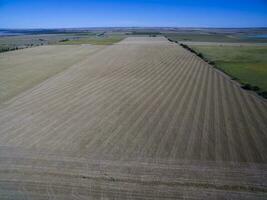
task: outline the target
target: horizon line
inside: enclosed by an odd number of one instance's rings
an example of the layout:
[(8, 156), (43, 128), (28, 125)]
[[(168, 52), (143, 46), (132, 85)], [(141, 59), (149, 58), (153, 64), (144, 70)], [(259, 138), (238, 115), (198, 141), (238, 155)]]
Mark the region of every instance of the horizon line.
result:
[(261, 28), (267, 28), (267, 26), (260, 26), (236, 27), (216, 27), (210, 26), (212, 27), (206, 26), (184, 26), (93, 26), (91, 27), (44, 27), (34, 27), (12, 28), (8, 28), (0, 27), (0, 30), (39, 30), (58, 29), (85, 29), (104, 28), (172, 28), (189, 29), (229, 29), (242, 29)]

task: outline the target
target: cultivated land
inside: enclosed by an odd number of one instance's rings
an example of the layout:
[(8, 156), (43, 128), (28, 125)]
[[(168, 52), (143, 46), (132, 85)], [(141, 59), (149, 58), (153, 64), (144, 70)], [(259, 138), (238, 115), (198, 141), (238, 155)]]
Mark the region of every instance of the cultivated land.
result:
[(56, 74), (79, 62), (95, 52), (96, 52), (102, 48), (98, 46), (82, 45), (84, 46), (68, 46), (62, 47), (64, 46), (44, 46), (2, 53), (0, 55), (0, 103), (7, 100), (28, 89)]
[(266, 199), (267, 193), (267, 105), (266, 101), (242, 89), (228, 77), (177, 44), (168, 42), (164, 37), (132, 37), (114, 45), (108, 46), (93, 54), (88, 56), (55, 76), (5, 102), (0, 105), (0, 199), (155, 199)]
[(60, 44), (73, 45), (87, 44), (96, 45), (110, 45), (118, 42), (125, 38), (125, 35), (117, 33), (101, 31), (96, 31), (94, 32), (79, 32), (75, 33), (45, 34), (27, 35), (11, 36), (0, 36), (0, 52), (24, 48), (28, 48), (37, 46), (48, 45), (56, 45)]
[(165, 36), (173, 40), (192, 43), (192, 42), (209, 43), (233, 43), (237, 44), (241, 43), (252, 44), (260, 44), (267, 43), (267, 37), (266, 39), (267, 29), (265, 28), (243, 28), (237, 29), (226, 28), (222, 29), (218, 28), (177, 28), (173, 27), (165, 28), (150, 28), (140, 27), (130, 28), (124, 27), (126, 28), (91, 28), (57, 29), (21, 29), (17, 30), (11, 29), (0, 29), (0, 52), (42, 45), (55, 44), (82, 44), (105, 45), (113, 44), (129, 36), (147, 36), (145, 37)]
[(120, 41), (126, 37), (118, 36), (109, 36), (107, 37), (95, 37), (83, 38), (72, 40), (62, 41), (58, 43), (61, 44), (70, 44), (68, 45), (75, 44), (84, 44), (101, 45), (111, 45)]
[(267, 33), (267, 28), (250, 28), (246, 29), (246, 28), (242, 29), (242, 28), (238, 29), (238, 28), (234, 29), (228, 28), (223, 29), (217, 28), (219, 29), (213, 28), (202, 28), (197, 29), (190, 28), (186, 29), (179, 29), (167, 30), (161, 33), (167, 37), (175, 41), (186, 42), (195, 42), (226, 43), (267, 43), (267, 38), (263, 36)]
[(244, 37), (244, 36), (221, 33), (173, 33), (171, 34), (165, 34), (167, 37), (177, 41), (202, 42), (219, 42), (238, 43), (246, 42), (249, 43), (258, 43), (267, 42), (267, 39), (263, 38), (250, 38)]
[(247, 83), (254, 86), (258, 86), (260, 88), (264, 91), (267, 91), (267, 46), (242, 46), (244, 45), (236, 46), (231, 46), (215, 45), (209, 46), (197, 45), (193, 45), (192, 48), (198, 52), (201, 52), (204, 56), (210, 60), (215, 62), (216, 66), (232, 76), (238, 79), (243, 83)]

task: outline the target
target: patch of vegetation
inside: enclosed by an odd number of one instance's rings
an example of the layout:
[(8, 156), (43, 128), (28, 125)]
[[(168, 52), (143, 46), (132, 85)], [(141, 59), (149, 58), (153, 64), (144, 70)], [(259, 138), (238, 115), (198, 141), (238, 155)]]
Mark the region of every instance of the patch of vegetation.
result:
[(202, 54), (205, 60), (207, 60), (219, 69), (223, 71), (229, 75), (233, 77), (243, 85), (242, 88), (247, 90), (251, 90), (256, 92), (262, 96), (266, 98), (267, 84), (267, 46), (213, 46), (207, 46), (195, 45), (190, 48), (195, 52)]
[(106, 32), (103, 32), (96, 35), (99, 37), (100, 37), (104, 36)]
[(58, 41), (60, 42), (66, 42), (71, 40), (69, 39), (64, 39), (62, 40)]
[(267, 99), (267, 91), (265, 91), (257, 93), (262, 96), (262, 97)]
[(243, 85), (242, 88), (246, 90), (249, 90), (258, 91), (261, 89), (257, 86), (253, 86), (247, 83)]

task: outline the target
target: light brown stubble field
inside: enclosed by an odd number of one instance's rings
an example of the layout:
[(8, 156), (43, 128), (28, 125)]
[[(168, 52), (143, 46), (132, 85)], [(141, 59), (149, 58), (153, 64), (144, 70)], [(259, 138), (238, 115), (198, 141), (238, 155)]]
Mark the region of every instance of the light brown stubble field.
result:
[(133, 37), (104, 48), (80, 60), (63, 71), (7, 101), (0, 104), (0, 199), (156, 199), (224, 199), (265, 199), (267, 195), (267, 105), (266, 101), (255, 95), (241, 89), (238, 84), (197, 57), (176, 44), (168, 42), (165, 38)]

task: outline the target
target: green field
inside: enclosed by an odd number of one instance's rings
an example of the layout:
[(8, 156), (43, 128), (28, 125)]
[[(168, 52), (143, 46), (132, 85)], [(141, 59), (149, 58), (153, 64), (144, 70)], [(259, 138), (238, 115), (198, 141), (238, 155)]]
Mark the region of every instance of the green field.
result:
[(237, 78), (241, 83), (245, 84), (247, 83), (254, 86), (258, 86), (262, 90), (267, 91), (267, 46), (223, 46), (219, 45), (215, 46), (207, 46), (195, 45), (190, 47), (197, 51), (202, 53), (207, 59), (215, 62), (216, 66), (224, 71), (233, 77)]
[(194, 41), (201, 42), (221, 42), (240, 43), (244, 43), (242, 42), (249, 43), (258, 43), (267, 42), (267, 39), (265, 38), (260, 38), (246, 37), (249, 35), (235, 34), (215, 33), (170, 33), (168, 34), (164, 34), (166, 37), (175, 41), (189, 41), (196, 42)]

